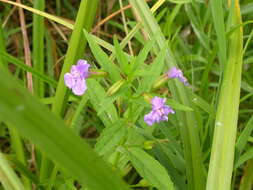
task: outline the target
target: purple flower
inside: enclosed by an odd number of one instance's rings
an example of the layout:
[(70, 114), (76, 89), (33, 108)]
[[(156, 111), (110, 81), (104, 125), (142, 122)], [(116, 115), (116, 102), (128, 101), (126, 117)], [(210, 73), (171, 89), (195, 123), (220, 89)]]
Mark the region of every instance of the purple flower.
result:
[(170, 113), (174, 114), (175, 112), (174, 110), (169, 107), (170, 106), (165, 105), (166, 99), (167, 98), (161, 98), (156, 96), (152, 99), (151, 104), (152, 102), (152, 111), (144, 116), (144, 120), (147, 124), (151, 126), (152, 125), (161, 121), (167, 121), (168, 119), (168, 114)]
[(72, 90), (75, 95), (79, 95), (79, 96), (83, 95), (87, 88), (85, 79), (89, 76), (89, 72), (88, 70), (90, 66), (87, 62), (88, 61), (84, 60), (80, 59), (79, 61), (78, 59), (77, 65), (72, 65), (70, 73), (66, 73), (64, 76), (65, 85)]
[(172, 67), (167, 73), (167, 77), (170, 78), (177, 78), (186, 85), (190, 85), (189, 84), (187, 80), (183, 75), (182, 71), (181, 70), (176, 68), (177, 67)]

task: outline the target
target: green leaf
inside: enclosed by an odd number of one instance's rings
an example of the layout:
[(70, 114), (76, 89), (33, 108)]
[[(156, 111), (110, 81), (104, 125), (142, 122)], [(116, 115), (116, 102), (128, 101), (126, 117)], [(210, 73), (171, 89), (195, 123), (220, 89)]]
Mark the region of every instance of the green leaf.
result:
[(171, 107), (178, 110), (187, 111), (193, 111), (193, 109), (189, 107), (179, 103), (177, 101), (173, 99), (169, 99), (168, 101), (167, 99), (167, 104)]
[(130, 73), (130, 65), (127, 63), (129, 62), (128, 59), (121, 48), (119, 43), (116, 37), (114, 36), (113, 40), (115, 48), (116, 57), (122, 71), (127, 75), (131, 74)]
[(106, 164), (91, 148), (88, 144), (65, 125), (64, 121), (54, 114), (49, 111), (49, 109), (40, 103), (23, 88), (8, 74), (0, 71), (0, 116), (2, 120), (7, 121), (23, 136), (33, 143), (44, 152), (46, 152), (48, 157), (58, 164), (57, 165), (66, 171), (84, 185), (93, 190), (130, 190), (119, 177)]
[(104, 108), (102, 104), (103, 104), (104, 100), (108, 97), (104, 89), (96, 80), (92, 79), (88, 79), (87, 82), (88, 89), (87, 92), (89, 96), (89, 99), (90, 101), (97, 113), (99, 113), (98, 115), (103, 122), (105, 126), (109, 127), (112, 123), (118, 119), (118, 117), (116, 109), (112, 102), (108, 102), (106, 106), (106, 110), (102, 110), (106, 112), (105, 113), (101, 113), (100, 110)]
[(246, 125), (242, 132), (238, 138), (237, 142), (236, 143), (236, 148), (238, 152), (239, 155), (238, 156), (240, 155), (244, 148), (247, 143), (248, 140), (252, 133), (253, 127), (253, 116), (252, 116)]
[(147, 75), (149, 76), (145, 76), (142, 81), (142, 83), (139, 87), (138, 89), (138, 93), (147, 92), (150, 90), (153, 83), (158, 77), (161, 73), (164, 66), (164, 62), (166, 50), (166, 48), (164, 48), (157, 56), (153, 62), (149, 67), (148, 71), (146, 72), (148, 73)]
[(145, 179), (153, 186), (159, 189), (160, 190), (174, 190), (174, 186), (170, 178), (170, 177), (163, 166), (159, 164), (159, 162), (140, 148), (132, 148), (127, 150), (127, 152), (132, 163), (135, 168), (141, 176)]
[(100, 136), (97, 140), (96, 147), (95, 145), (95, 149), (99, 154), (100, 155), (105, 155), (105, 154), (114, 152), (117, 147), (124, 138), (127, 133), (126, 124), (126, 122), (121, 120), (120, 120), (118, 121), (117, 121), (110, 127), (105, 128), (100, 135)]
[(101, 48), (94, 40), (92, 36), (86, 32), (85, 31), (85, 35), (88, 42), (91, 50), (94, 56), (99, 64), (102, 68), (104, 70), (109, 73), (109, 77), (115, 82), (121, 78), (120, 75), (119, 68), (114, 64), (112, 62), (107, 55)]
[(253, 158), (253, 147), (252, 147), (248, 149), (245, 153), (241, 155), (237, 162), (236, 161), (234, 168), (235, 166), (235, 170), (237, 168), (247, 161)]

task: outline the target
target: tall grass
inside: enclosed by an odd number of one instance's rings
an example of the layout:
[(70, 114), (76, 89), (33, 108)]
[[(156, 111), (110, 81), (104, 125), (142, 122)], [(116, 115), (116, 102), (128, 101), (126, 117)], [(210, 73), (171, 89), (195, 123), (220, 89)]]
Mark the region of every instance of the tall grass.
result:
[[(231, 189), (252, 190), (253, 170), (252, 128), (253, 130), (252, 101), (253, 78), (251, 74), (252, 52), (252, 2), (248, 0), (238, 1), (167, 0), (147, 1), (143, 0), (115, 1), (81, 0), (79, 4), (71, 0), (51, 2), (42, 0), (18, 3), (6, 0), (0, 0), (3, 11), (0, 14), (0, 99), (0, 189), (14, 190), (33, 189), (58, 190), (70, 189), (93, 190), (115, 190), (119, 189), (164, 190), (227, 190)], [(65, 85), (64, 76), (79, 59), (86, 59), (90, 65), (90, 74), (86, 80), (87, 90), (83, 96), (76, 96)], [(155, 96), (166, 98), (166, 104), (175, 110), (175, 114), (169, 114), (168, 120), (149, 126), (144, 122), (144, 116), (151, 111), (150, 99)], [(25, 9), (25, 14), (32, 53), (32, 68), (23, 62), (23, 47), (18, 45), (22, 38), (19, 20), (15, 16), (13, 6)], [(165, 79), (165, 73), (172, 67), (180, 68), (190, 85), (186, 86), (176, 79)], [(29, 93), (26, 81), (26, 72), (33, 74), (34, 94)]]

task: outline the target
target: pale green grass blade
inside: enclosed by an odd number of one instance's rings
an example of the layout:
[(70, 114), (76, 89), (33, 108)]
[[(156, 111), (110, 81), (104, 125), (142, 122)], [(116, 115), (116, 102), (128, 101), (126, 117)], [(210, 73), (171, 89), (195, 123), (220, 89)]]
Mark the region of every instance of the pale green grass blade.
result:
[(219, 0), (214, 0), (210, 1), (210, 4), (212, 12), (213, 19), (214, 25), (217, 35), (218, 44), (219, 48), (219, 58), (220, 64), (224, 67), (226, 63), (227, 57), (227, 45), (224, 20), (224, 15), (222, 5), (223, 1)]
[[(33, 50), (32, 55), (33, 65), (36, 70), (41, 73), (44, 73), (44, 30), (45, 32), (44, 23), (44, 19), (43, 17), (39, 15), (33, 14), (33, 36), (32, 34), (33, 40), (32, 44)], [(35, 79), (34, 80), (34, 84), (35, 92), (38, 97), (43, 97), (45, 92), (44, 83), (44, 82), (37, 78)], [(45, 7), (45, 1), (43, 0), (35, 0), (34, 3), (34, 8), (39, 10), (43, 11)]]
[[(239, 28), (230, 36), (229, 41), (229, 49), (228, 58), (224, 72), (224, 77), (221, 86), (215, 124), (214, 135), (211, 153), (211, 157), (209, 167), (207, 184), (206, 189), (211, 190), (215, 189), (218, 190), (230, 189), (234, 158), (235, 144), (237, 125), (238, 113), (240, 96), (241, 80), (242, 61), (243, 43), (243, 37), (242, 28)], [(234, 0), (230, 9), (234, 13), (231, 19), (231, 24), (234, 25), (241, 24), (241, 17), (240, 13), (239, 2)], [(222, 9), (220, 7), (218, 10)]]
[(68, 22), (58, 17), (47, 13), (33, 8), (22, 4), (7, 0), (0, 0), (2, 2), (10, 4), (24, 9), (34, 13), (42, 16), (49, 19), (54, 21), (60, 24), (61, 24), (66, 27), (72, 29), (74, 28), (74, 26)]
[(25, 190), (24, 186), (23, 186), (15, 172), (11, 167), (8, 162), (6, 158), (5, 159), (5, 155), (0, 152), (0, 181), (3, 185), (5, 188), (5, 190)]
[(44, 152), (46, 152), (48, 157), (54, 161), (63, 169), (92, 190), (130, 190), (123, 182), (106, 164), (103, 160), (97, 156), (87, 143), (66, 126), (64, 122), (57, 116), (50, 112), (48, 108), (42, 105), (24, 89), (19, 86), (17, 82), (10, 75), (0, 71), (0, 115), (1, 119), (10, 122), (20, 134), (32, 142)]

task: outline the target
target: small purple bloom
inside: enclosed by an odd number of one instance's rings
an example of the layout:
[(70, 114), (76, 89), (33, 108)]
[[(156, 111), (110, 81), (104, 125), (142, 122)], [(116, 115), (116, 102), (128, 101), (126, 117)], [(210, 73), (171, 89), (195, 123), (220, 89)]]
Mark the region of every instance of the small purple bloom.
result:
[(78, 59), (77, 65), (72, 65), (70, 73), (66, 73), (64, 76), (65, 85), (72, 90), (74, 94), (80, 96), (84, 94), (87, 89), (86, 83), (85, 79), (89, 76), (89, 72), (88, 70), (90, 66), (87, 62), (88, 61), (84, 60), (80, 59), (79, 61)]
[(165, 105), (166, 99), (167, 98), (161, 98), (156, 96), (152, 99), (151, 104), (152, 102), (152, 111), (144, 116), (144, 120), (147, 124), (151, 126), (152, 125), (161, 121), (167, 121), (168, 119), (168, 114), (170, 113), (174, 114), (175, 112), (174, 110), (169, 107), (170, 106)]
[(190, 85), (189, 84), (187, 80), (183, 75), (182, 71), (181, 70), (176, 68), (177, 67), (172, 67), (167, 73), (167, 77), (170, 78), (177, 78), (186, 85)]

